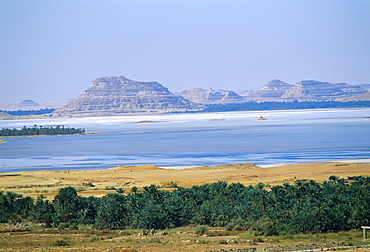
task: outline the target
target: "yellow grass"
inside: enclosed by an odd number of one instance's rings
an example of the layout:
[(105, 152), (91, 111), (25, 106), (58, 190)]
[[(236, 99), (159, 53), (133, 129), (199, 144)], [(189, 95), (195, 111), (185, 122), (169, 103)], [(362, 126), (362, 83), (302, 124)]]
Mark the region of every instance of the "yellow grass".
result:
[[(332, 175), (345, 178), (359, 175), (366, 176), (370, 176), (370, 164), (317, 163), (313, 164), (307, 164), (285, 165), (267, 168), (263, 168), (250, 164), (242, 164), (222, 165), (210, 167), (202, 167), (178, 170), (170, 169), (165, 169), (150, 165), (136, 166), (120, 166), (105, 170), (52, 171), (29, 171), (17, 173), (0, 173), (0, 190), (5, 191), (10, 191), (23, 194), (25, 196), (31, 196), (36, 197), (41, 194), (46, 196), (51, 199), (57, 194), (59, 188), (68, 186), (72, 186), (76, 188), (81, 196), (95, 196), (99, 197), (116, 191), (112, 190), (105, 190), (109, 187), (122, 188), (128, 190), (135, 186), (139, 188), (153, 184), (159, 185), (164, 187), (175, 182), (178, 186), (187, 187), (220, 181), (226, 181), (229, 183), (239, 182), (246, 185), (255, 184), (259, 182), (263, 182), (267, 184), (274, 185), (285, 183), (292, 183), (298, 179), (312, 179), (320, 182), (327, 179)], [(95, 186), (89, 187), (85, 185), (90, 182)]]

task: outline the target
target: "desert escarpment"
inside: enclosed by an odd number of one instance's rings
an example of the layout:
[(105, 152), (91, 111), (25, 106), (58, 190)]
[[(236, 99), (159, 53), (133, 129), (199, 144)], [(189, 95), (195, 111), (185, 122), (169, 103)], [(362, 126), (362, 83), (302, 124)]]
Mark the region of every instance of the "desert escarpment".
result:
[(288, 90), (294, 86), (277, 79), (274, 79), (261, 87), (257, 90), (250, 93), (246, 97), (247, 100), (251, 101), (255, 101), (259, 102), (260, 101), (275, 101), (280, 99), (287, 91)]
[(237, 94), (236, 92), (230, 91), (224, 93), (216, 91), (210, 88), (206, 90), (198, 88), (183, 91), (176, 94), (194, 103), (205, 105), (242, 103), (245, 102), (291, 102), (295, 101), (302, 102), (342, 101), (348, 100), (353, 101), (360, 101), (369, 100), (365, 94), (368, 91), (359, 85), (351, 85), (344, 83), (333, 83), (311, 80), (303, 80), (293, 85), (282, 81), (278, 79), (275, 79), (270, 81), (256, 90), (245, 94)]
[(347, 83), (333, 83), (310, 80), (301, 81), (293, 85), (277, 80), (272, 80), (257, 90), (249, 94), (246, 99), (250, 101), (262, 102), (267, 101), (279, 102), (300, 101), (340, 101), (341, 99), (359, 96), (367, 92), (366, 90), (360, 86), (345, 84)]
[(245, 101), (243, 97), (233, 91), (227, 91), (223, 93), (216, 91), (211, 88), (207, 90), (206, 90), (199, 88), (194, 88), (196, 89), (186, 90), (175, 94), (181, 96), (190, 101), (194, 103), (201, 104), (222, 104), (235, 103), (244, 102)]
[(216, 91), (211, 88), (207, 89), (196, 88), (173, 94), (165, 87), (157, 82), (143, 82), (131, 80), (123, 76), (109, 76), (95, 79), (91, 84), (89, 88), (78, 97), (70, 102), (66, 105), (54, 111), (52, 116), (80, 116), (129, 114), (138, 113), (144, 114), (157, 113), (190, 112), (207, 110), (219, 106), (234, 106), (245, 109), (252, 109), (248, 107), (251, 104), (267, 102), (322, 102), (333, 101), (337, 102), (356, 101), (366, 101), (370, 100), (367, 90), (358, 85), (351, 85), (344, 83), (333, 83), (310, 80), (303, 80), (293, 85), (277, 79), (271, 81), (261, 87), (257, 90), (241, 95), (231, 90), (223, 91)]
[(141, 82), (128, 79), (123, 76), (111, 76), (109, 77), (100, 77), (93, 81), (88, 89), (77, 98), (68, 103), (67, 105), (54, 111), (52, 115), (103, 115), (129, 113), (160, 113), (177, 112), (196, 111), (201, 109), (200, 106), (192, 103), (180, 96), (176, 96), (158, 82)]
[(370, 91), (367, 92), (359, 95), (348, 97), (347, 97), (339, 99), (339, 100), (344, 102), (355, 101), (370, 101)]

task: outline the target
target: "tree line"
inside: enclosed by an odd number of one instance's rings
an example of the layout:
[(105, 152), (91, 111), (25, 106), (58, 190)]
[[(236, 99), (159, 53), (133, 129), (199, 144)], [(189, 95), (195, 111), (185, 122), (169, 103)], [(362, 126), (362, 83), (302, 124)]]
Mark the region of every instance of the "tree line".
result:
[(19, 136), (38, 135), (66, 135), (77, 134), (81, 134), (85, 133), (85, 129), (66, 127), (58, 125), (59, 126), (53, 127), (46, 127), (34, 125), (33, 127), (28, 127), (24, 126), (20, 129), (12, 128), (13, 129), (8, 128), (4, 128), (0, 130), (0, 136)]
[(31, 115), (39, 115), (50, 114), (56, 109), (52, 108), (51, 109), (47, 108), (44, 108), (46, 109), (32, 110), (24, 110), (8, 111), (4, 111), (0, 110), (0, 112), (4, 112), (8, 114), (16, 116)]
[(79, 196), (75, 188), (71, 187), (62, 188), (53, 200), (46, 200), (42, 195), (35, 199), (10, 192), (0, 194), (0, 222), (18, 222), (25, 220), (43, 223), (48, 227), (64, 227), (77, 228), (79, 224), (89, 224), (98, 229), (123, 229), (127, 228), (142, 229), (164, 229), (192, 225), (203, 225), (224, 227), (228, 230), (252, 230), (258, 235), (267, 235), (309, 233), (352, 230), (358, 228), (362, 225), (370, 225), (370, 177), (354, 177), (345, 179), (332, 176), (327, 180), (321, 183), (311, 180), (298, 180), (293, 184), (286, 183), (271, 187), (262, 183), (252, 186), (246, 186), (240, 183), (229, 184), (225, 181), (188, 188), (180, 187), (171, 192), (162, 190), (156, 185), (145, 186), (141, 189), (134, 187), (126, 194), (122, 188), (119, 193), (108, 194), (100, 198)]

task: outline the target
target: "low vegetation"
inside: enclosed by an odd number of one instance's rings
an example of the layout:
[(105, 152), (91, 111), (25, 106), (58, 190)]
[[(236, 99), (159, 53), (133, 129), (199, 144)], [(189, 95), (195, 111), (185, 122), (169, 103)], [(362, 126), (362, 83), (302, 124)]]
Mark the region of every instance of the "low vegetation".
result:
[(15, 136), (24, 136), (45, 135), (64, 135), (81, 134), (86, 133), (84, 129), (77, 128), (73, 128), (61, 126), (51, 127), (46, 127), (34, 125), (33, 127), (28, 127), (24, 126), (20, 129), (14, 129), (4, 128), (0, 130), (0, 136), (6, 136), (4, 137)]
[(55, 109), (51, 109), (47, 108), (46, 109), (32, 110), (26, 110), (8, 111), (2, 111), (12, 115), (16, 116), (33, 115), (41, 115), (48, 114), (52, 113)]
[[(284, 251), (317, 250), (321, 249), (355, 251), (368, 248), (369, 240), (363, 240), (360, 226), (370, 224), (370, 211), (367, 206), (370, 202), (370, 177), (354, 176), (345, 179), (330, 175), (329, 179), (320, 183), (313, 180), (297, 180), (293, 183), (271, 186), (261, 183), (249, 187), (239, 183), (229, 184), (225, 181), (186, 188), (178, 186), (170, 189), (153, 185), (123, 190), (114, 187), (109, 188), (112, 192), (100, 198), (92, 196), (88, 197), (79, 196), (75, 187), (63, 187), (51, 201), (42, 196), (35, 198), (11, 192), (0, 192), (0, 247), (2, 251), (29, 251), (34, 250), (63, 251), (67, 249), (74, 251), (194, 251), (255, 251), (261, 247), (265, 251)], [(86, 186), (94, 187), (94, 184), (86, 182)]]
[(187, 227), (152, 231), (154, 230), (134, 230), (130, 229), (122, 230), (96, 230), (84, 225), (80, 225), (78, 230), (67, 228), (62, 230), (54, 228), (46, 228), (36, 224), (25, 225), (22, 227), (19, 225), (0, 224), (0, 251), (7, 251), (114, 251), (112, 252), (155, 251), (169, 252), (176, 251), (209, 251), (216, 252), (221, 251), (225, 252), (230, 251), (280, 251), (325, 250), (334, 251), (338, 250), (355, 251), (362, 248), (365, 252), (369, 245), (368, 240), (363, 240), (361, 231), (341, 232), (337, 233), (315, 234), (284, 235), (267, 237), (263, 236), (255, 236), (251, 231), (239, 231), (225, 232), (223, 229), (215, 227), (207, 227), (207, 233), (201, 235), (196, 233), (197, 227)]
[(251, 231), (258, 235), (266, 236), (311, 233), (337, 232), (356, 229), (363, 225), (370, 225), (370, 177), (353, 177), (345, 179), (332, 176), (327, 180), (320, 183), (310, 180), (298, 180), (293, 184), (284, 184), (271, 187), (262, 183), (252, 186), (245, 186), (239, 183), (229, 184), (223, 181), (186, 188), (180, 187), (172, 191), (162, 190), (156, 185), (145, 186), (141, 189), (135, 187), (129, 193), (122, 190), (117, 190), (100, 198), (79, 196), (76, 189), (72, 187), (61, 188), (53, 200), (47, 200), (42, 196), (35, 199), (10, 192), (0, 193), (0, 222), (20, 222), (25, 220), (43, 224), (47, 227), (68, 228), (77, 229), (79, 225), (91, 225), (96, 229), (164, 229), (189, 226), (200, 226), (196, 233), (203, 234), (207, 232), (207, 227), (222, 227), (227, 231)]

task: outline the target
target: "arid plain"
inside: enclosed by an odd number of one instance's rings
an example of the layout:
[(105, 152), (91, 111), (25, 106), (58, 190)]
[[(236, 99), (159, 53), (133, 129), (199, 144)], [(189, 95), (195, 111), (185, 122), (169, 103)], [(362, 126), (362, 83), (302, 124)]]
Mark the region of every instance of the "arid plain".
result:
[(94, 196), (99, 197), (116, 191), (106, 189), (113, 188), (122, 188), (128, 193), (132, 187), (141, 188), (152, 184), (156, 184), (164, 189), (169, 188), (173, 189), (175, 185), (183, 187), (188, 187), (221, 181), (227, 181), (229, 184), (238, 182), (247, 185), (253, 185), (261, 182), (271, 185), (276, 185), (286, 183), (294, 183), (295, 180), (315, 180), (319, 182), (328, 179), (329, 176), (334, 175), (343, 178), (350, 176), (370, 176), (370, 164), (348, 163), (327, 163), (293, 164), (264, 168), (248, 163), (246, 164), (236, 164), (191, 168), (178, 170), (172, 169), (165, 169), (150, 165), (138, 166), (120, 166), (104, 170), (82, 170), (60, 171), (28, 171), (16, 173), (4, 173), (0, 174), (0, 190), (16, 192), (24, 195), (36, 197), (42, 194), (51, 199), (58, 193), (58, 189), (63, 187), (72, 186), (76, 188), (81, 196)]

